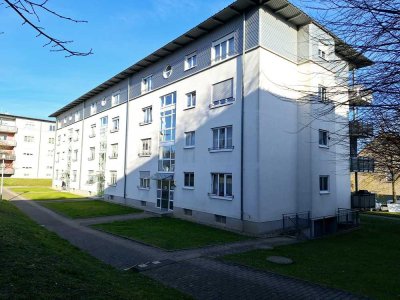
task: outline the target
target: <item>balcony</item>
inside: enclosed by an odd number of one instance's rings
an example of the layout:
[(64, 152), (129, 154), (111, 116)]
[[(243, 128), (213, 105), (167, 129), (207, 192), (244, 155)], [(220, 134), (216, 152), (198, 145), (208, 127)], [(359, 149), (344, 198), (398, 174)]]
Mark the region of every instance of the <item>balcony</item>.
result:
[(4, 170), (4, 175), (14, 175), (15, 171), (14, 168), (12, 168), (6, 167)]
[(0, 140), (0, 147), (15, 147), (17, 143), (16, 142), (15, 140)]
[(351, 87), (349, 90), (349, 105), (352, 106), (368, 106), (372, 104), (373, 96), (371, 91), (366, 89), (363, 86), (359, 85), (357, 86)]
[(18, 130), (16, 126), (12, 126), (0, 125), (0, 132), (5, 133), (17, 133)]
[(374, 159), (369, 157), (352, 157), (350, 160), (350, 171), (353, 172), (374, 172)]
[(373, 126), (372, 124), (360, 121), (350, 121), (349, 124), (349, 130), (350, 136), (361, 138), (367, 138), (372, 136), (373, 134)]
[(360, 192), (353, 193), (351, 196), (351, 205), (352, 209), (358, 209), (367, 210), (375, 208), (375, 200), (376, 194), (370, 193), (367, 191), (358, 191)]

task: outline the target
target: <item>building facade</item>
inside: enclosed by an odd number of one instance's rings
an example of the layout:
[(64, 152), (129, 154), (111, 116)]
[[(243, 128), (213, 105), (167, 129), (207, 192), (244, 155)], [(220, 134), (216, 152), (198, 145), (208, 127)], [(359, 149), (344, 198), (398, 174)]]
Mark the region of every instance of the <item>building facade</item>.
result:
[[(305, 212), (314, 219), (327, 216), (334, 217), (339, 208), (350, 208), (350, 176), (348, 146), (330, 142), (331, 133), (346, 132), (340, 121), (348, 122), (348, 110), (345, 106), (336, 108), (322, 119), (313, 119), (313, 112), (330, 105), (329, 101), (348, 101), (347, 75), (351, 69), (364, 66), (369, 62), (288, 2), (283, 0), (263, 1), (259, 6), (248, 1), (239, 0), (157, 51), (51, 115), (57, 118), (57, 132), (54, 185), (59, 188), (64, 180), (70, 189), (91, 194), (104, 194), (106, 199), (123, 204), (171, 211), (175, 216), (254, 233), (263, 233), (281, 227), (283, 214)], [(342, 93), (331, 93), (327, 100), (327, 88), (346, 78)]]
[(55, 122), (51, 121), (11, 115), (4, 114), (0, 114), (0, 161), (4, 159), (5, 165), (4, 173), (5, 177), (26, 178), (53, 178), (53, 170), (56, 126)]

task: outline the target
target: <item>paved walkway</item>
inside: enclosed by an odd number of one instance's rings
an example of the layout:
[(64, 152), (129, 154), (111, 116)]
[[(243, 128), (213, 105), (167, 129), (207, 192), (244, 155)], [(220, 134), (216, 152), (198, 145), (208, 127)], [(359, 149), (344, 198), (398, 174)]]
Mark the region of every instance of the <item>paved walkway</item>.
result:
[[(260, 271), (245, 267), (226, 263), (212, 259), (221, 255), (246, 251), (257, 248), (293, 242), (293, 240), (285, 238), (265, 239), (260, 239), (198, 249), (169, 252), (126, 239), (98, 231), (85, 226), (80, 223), (61, 216), (41, 206), (33, 201), (26, 201), (17, 197), (13, 199), (13, 204), (38, 223), (57, 234), (79, 248), (97, 258), (119, 269), (126, 269), (130, 267), (145, 264), (155, 266), (142, 272), (142, 273), (167, 285), (190, 295), (197, 299), (361, 299), (351, 294), (339, 290), (323, 287), (318, 285), (268, 272)], [(6, 191), (6, 200), (16, 196)]]

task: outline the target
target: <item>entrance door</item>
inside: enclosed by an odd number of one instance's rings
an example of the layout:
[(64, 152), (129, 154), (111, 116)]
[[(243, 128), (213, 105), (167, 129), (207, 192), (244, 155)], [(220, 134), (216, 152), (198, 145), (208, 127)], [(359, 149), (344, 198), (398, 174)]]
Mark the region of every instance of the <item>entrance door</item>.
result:
[(158, 189), (157, 190), (157, 207), (161, 209), (162, 210), (173, 210), (174, 189), (173, 181), (167, 180), (158, 180), (157, 185)]

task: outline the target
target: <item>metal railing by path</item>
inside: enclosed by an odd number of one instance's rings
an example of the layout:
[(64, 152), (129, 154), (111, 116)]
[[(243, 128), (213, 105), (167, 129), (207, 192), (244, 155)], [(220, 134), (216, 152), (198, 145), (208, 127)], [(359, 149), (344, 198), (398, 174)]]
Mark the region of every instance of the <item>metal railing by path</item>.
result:
[(290, 214), (283, 214), (282, 217), (282, 229), (283, 233), (292, 232), (296, 232), (296, 234), (300, 234), (303, 230), (311, 228), (311, 213), (312, 212), (308, 211), (306, 212), (302, 212)]

